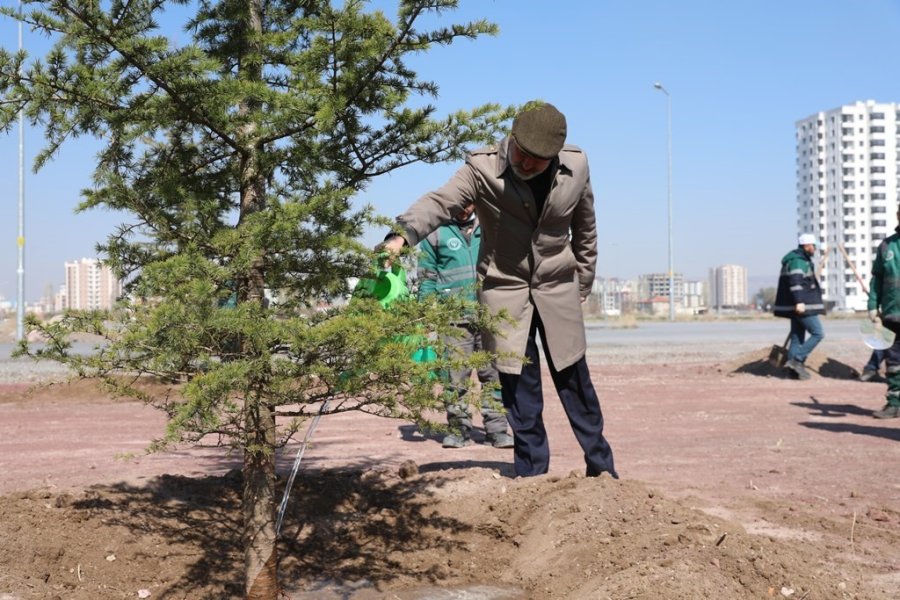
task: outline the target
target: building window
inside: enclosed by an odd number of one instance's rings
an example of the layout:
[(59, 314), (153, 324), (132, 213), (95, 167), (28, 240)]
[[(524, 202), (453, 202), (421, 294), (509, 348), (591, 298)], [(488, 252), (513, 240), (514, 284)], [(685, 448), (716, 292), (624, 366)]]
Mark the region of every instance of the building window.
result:
[(885, 167), (883, 166), (874, 166), (870, 167), (870, 173), (885, 173)]
[(881, 139), (874, 139), (870, 141), (870, 145), (874, 147), (875, 146), (885, 146), (885, 140)]
[(886, 154), (882, 153), (871, 153), (870, 155), (870, 159), (875, 160), (884, 159)]
[(886, 221), (884, 220), (873, 220), (872, 222), (872, 226), (875, 227), (883, 227), (887, 225)]

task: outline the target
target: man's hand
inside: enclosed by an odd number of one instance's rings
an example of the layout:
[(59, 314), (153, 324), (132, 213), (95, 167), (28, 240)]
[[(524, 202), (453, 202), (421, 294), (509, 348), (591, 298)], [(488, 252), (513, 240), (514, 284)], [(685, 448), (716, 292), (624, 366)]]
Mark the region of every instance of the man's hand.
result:
[(868, 311), (868, 316), (870, 320), (874, 323), (877, 323), (879, 319), (879, 315), (877, 310), (876, 309), (872, 309)]
[(797, 303), (795, 307), (795, 312), (798, 314), (804, 314), (806, 310), (806, 308), (805, 303)]
[(385, 266), (390, 266), (393, 262), (395, 258), (399, 255), (401, 250), (406, 243), (405, 239), (401, 236), (397, 235), (393, 235), (380, 244), (375, 247), (376, 252), (387, 254)]

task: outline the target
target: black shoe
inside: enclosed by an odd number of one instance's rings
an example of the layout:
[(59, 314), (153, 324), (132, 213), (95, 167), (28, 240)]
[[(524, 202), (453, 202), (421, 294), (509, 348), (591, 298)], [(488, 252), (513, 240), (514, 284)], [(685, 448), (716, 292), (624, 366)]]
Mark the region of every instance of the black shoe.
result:
[(877, 419), (885, 419), (896, 418), (900, 417), (900, 405), (894, 405), (886, 404), (884, 408), (878, 411), (874, 411), (872, 414), (873, 417)]
[(864, 368), (858, 379), (863, 382), (867, 382), (871, 380), (878, 375), (878, 371), (866, 368)]

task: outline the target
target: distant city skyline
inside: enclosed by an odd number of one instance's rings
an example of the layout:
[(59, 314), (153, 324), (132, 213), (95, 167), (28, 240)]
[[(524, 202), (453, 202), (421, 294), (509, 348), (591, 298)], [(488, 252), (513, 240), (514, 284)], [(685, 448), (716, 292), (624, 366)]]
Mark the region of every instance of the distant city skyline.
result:
[[(558, 0), (552, 4), (535, 0), (462, 0), (460, 9), (431, 20), (439, 25), (485, 18), (500, 25), (500, 35), (437, 48), (410, 60), (408, 66), (439, 85), (438, 114), (491, 102), (512, 104), (539, 97), (554, 103), (568, 116), (569, 141), (584, 148), (590, 160), (598, 219), (598, 276), (630, 278), (667, 270), (666, 209), (666, 98), (652, 87), (658, 80), (671, 93), (674, 270), (689, 279), (705, 279), (709, 269), (721, 264), (745, 265), (752, 296), (756, 277), (775, 284), (781, 256), (795, 245), (797, 234), (795, 124), (810, 115), (860, 101), (900, 102), (900, 83), (876, 57), (892, 56), (900, 20), (900, 3), (874, 0), (864, 4), (805, 0), (787, 3), (769, 0), (743, 4), (652, 0), (629, 2)], [(36, 176), (31, 173), (32, 159), (41, 146), (41, 131), (30, 126), (26, 133), (26, 301), (35, 302), (49, 285), (61, 285), (63, 262), (96, 256), (95, 247), (128, 216), (99, 211), (73, 215), (80, 189), (90, 186), (93, 160), (101, 143), (85, 138), (67, 146)], [(460, 164), (414, 165), (375, 181), (356, 201), (374, 205), (378, 213), (394, 217), (424, 192), (442, 185)], [(0, 158), (6, 183), (0, 204), (0, 237), (7, 249), (0, 252), (0, 296), (16, 298), (17, 131), (0, 137)], [(0, 19), (0, 45), (16, 50), (16, 22)], [(44, 56), (47, 41), (26, 30), (23, 43), (32, 56)], [(171, 16), (161, 22), (162, 31), (185, 43), (187, 36)], [(378, 243), (386, 232), (376, 229), (365, 234), (366, 243)], [(371, 6), (394, 13), (395, 2), (380, 0)]]

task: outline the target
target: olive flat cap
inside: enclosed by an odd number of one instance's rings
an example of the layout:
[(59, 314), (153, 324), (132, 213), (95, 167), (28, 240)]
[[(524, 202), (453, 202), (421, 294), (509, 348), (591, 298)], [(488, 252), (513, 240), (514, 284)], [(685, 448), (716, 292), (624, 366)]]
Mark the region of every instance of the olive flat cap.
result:
[(564, 145), (567, 133), (566, 117), (552, 105), (548, 103), (544, 103), (525, 109), (515, 117), (512, 127), (511, 133), (517, 144), (529, 154), (537, 158), (550, 159), (556, 157)]

